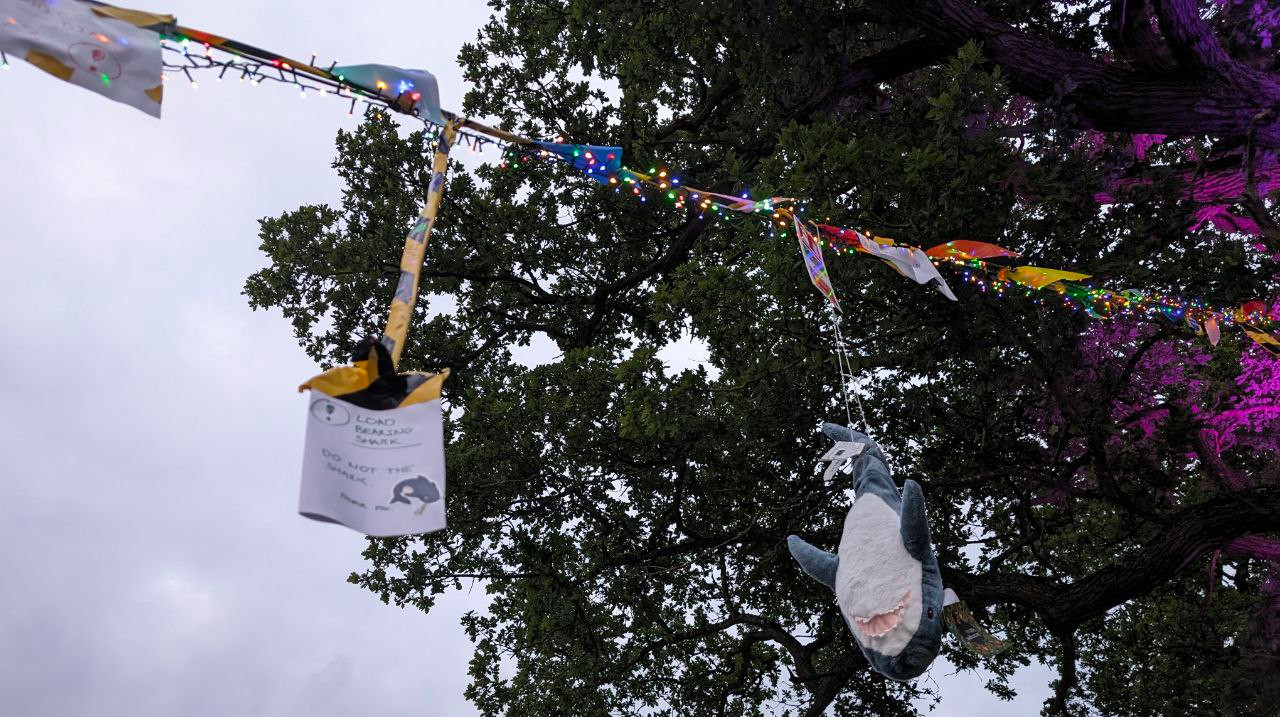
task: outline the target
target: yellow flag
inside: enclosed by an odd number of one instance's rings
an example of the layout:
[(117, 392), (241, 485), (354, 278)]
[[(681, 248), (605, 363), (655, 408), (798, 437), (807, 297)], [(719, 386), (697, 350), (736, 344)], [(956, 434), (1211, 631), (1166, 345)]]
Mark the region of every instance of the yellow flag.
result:
[(1280, 340), (1271, 334), (1262, 332), (1254, 331), (1246, 328), (1244, 331), (1254, 342), (1271, 353), (1280, 355)]
[(1087, 278), (1091, 275), (1074, 272), (1028, 266), (1022, 266), (1002, 273), (1004, 277), (1015, 282), (1038, 289), (1048, 286), (1059, 281), (1068, 280), (1078, 280)]

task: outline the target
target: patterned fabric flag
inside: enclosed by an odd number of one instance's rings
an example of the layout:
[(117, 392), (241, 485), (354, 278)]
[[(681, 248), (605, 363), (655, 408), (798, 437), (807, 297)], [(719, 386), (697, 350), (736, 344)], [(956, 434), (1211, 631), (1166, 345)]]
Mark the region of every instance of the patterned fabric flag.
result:
[(729, 195), (707, 191), (701, 191), (700, 193), (715, 200), (720, 204), (734, 211), (744, 213), (773, 212), (775, 208), (797, 200), (789, 197), (773, 197), (762, 199), (753, 199), (748, 197)]
[(1211, 345), (1215, 346), (1219, 343), (1221, 334), (1219, 324), (1216, 318), (1210, 316), (1205, 322), (1205, 331)]
[(424, 262), (427, 243), (438, 214), (442, 199), (451, 148), (456, 139), (456, 132), (462, 120), (456, 118), (446, 122), (439, 137), (433, 159), (433, 173), (426, 202), (417, 220), (406, 237), (400, 264), (400, 273), (381, 343), (390, 351), (393, 364), (398, 365), (407, 335), (408, 327), (417, 300), (421, 269)]
[(1265, 302), (1257, 300), (1253, 300), (1245, 303), (1235, 312), (1235, 319), (1239, 322), (1245, 322), (1254, 321), (1259, 318), (1268, 316), (1267, 306)]
[(175, 22), (173, 16), (153, 14), (74, 0), (47, 1), (41, 0), (0, 0), (0, 51), (22, 59), (58, 78), (159, 117), (163, 92), (161, 77), (163, 65), (159, 34), (154, 30)]
[(806, 268), (811, 281), (835, 309), (839, 311), (839, 303), (825, 266), (820, 243), (818, 239), (799, 218), (792, 216), (797, 237)]
[(857, 233), (857, 238), (862, 248), (869, 253), (883, 260), (904, 276), (922, 284), (932, 283), (944, 296), (953, 301), (958, 300), (925, 252), (917, 247), (885, 245), (871, 239), (861, 233)]
[(1247, 328), (1243, 330), (1256, 344), (1273, 355), (1280, 356), (1280, 339), (1269, 333), (1252, 330)]

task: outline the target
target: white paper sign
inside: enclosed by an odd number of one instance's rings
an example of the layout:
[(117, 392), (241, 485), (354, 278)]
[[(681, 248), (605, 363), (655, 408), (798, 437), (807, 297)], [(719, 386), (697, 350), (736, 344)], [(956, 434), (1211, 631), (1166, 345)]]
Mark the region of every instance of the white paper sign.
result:
[(370, 536), (394, 536), (431, 532), (445, 527), (445, 475), (442, 415), (439, 399), (384, 411), (367, 410), (313, 389), (309, 396), (299, 513), (309, 518), (341, 524)]

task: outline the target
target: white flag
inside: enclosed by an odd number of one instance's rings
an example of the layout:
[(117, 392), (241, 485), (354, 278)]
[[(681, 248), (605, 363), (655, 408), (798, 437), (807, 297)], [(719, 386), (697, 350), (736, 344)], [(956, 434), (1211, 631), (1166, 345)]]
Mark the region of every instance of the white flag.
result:
[(860, 233), (856, 233), (860, 244), (867, 252), (887, 262), (903, 275), (921, 284), (937, 281), (934, 286), (950, 300), (957, 301), (956, 297), (926, 253), (917, 247), (883, 245)]
[(315, 520), (339, 523), (370, 536), (394, 536), (431, 532), (445, 527), (445, 472), (442, 412), (439, 398), (386, 410), (365, 409), (312, 388), (309, 398), (299, 513)]
[(73, 0), (0, 0), (0, 51), (24, 60), (61, 79), (159, 117), (163, 92), (161, 47), (158, 32), (141, 26), (158, 26), (175, 21), (171, 16), (163, 16)]

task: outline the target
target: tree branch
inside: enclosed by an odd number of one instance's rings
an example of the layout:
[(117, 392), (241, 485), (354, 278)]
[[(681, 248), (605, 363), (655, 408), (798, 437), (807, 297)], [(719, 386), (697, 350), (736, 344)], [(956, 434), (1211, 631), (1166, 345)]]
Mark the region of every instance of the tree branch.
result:
[(1056, 635), (1061, 645), (1062, 651), (1059, 667), (1059, 678), (1056, 682), (1054, 696), (1048, 701), (1046, 713), (1050, 715), (1060, 715), (1065, 716), (1069, 714), (1069, 700), (1071, 691), (1075, 688), (1078, 682), (1077, 667), (1077, 647), (1074, 633), (1068, 629)]
[(1223, 551), (1236, 556), (1262, 560), (1266, 560), (1280, 564), (1280, 538), (1276, 538), (1257, 535), (1247, 535), (1236, 539), (1223, 546)]
[[(1117, 63), (1107, 63), (1081, 52), (1061, 48), (1045, 38), (1026, 33), (994, 17), (967, 0), (910, 0), (882, 3), (885, 14), (910, 22), (937, 40), (948, 43), (981, 42), (988, 58), (1000, 66), (1014, 90), (1034, 100), (1057, 102), (1080, 117), (1088, 125), (1098, 130), (1190, 136), (1248, 137), (1252, 132), (1259, 146), (1280, 147), (1280, 121), (1275, 108), (1280, 102), (1280, 79), (1235, 63), (1229, 66), (1229, 82), (1216, 74), (1157, 73)], [(1214, 62), (1218, 59), (1211, 44), (1195, 44), (1191, 37), (1177, 34), (1197, 56), (1199, 61)], [(1181, 32), (1190, 33), (1195, 24), (1188, 18), (1178, 16), (1186, 25)]]
[(736, 94), (740, 88), (740, 81), (735, 74), (722, 83), (703, 100), (693, 112), (674, 119), (666, 125), (656, 130), (653, 137), (654, 141), (663, 140), (680, 131), (694, 132), (702, 126), (710, 116), (723, 102)]
[(992, 573), (973, 575), (943, 566), (944, 580), (969, 601), (983, 605), (1006, 602), (1023, 605), (1035, 611), (1055, 630), (1073, 629), (1087, 620), (1102, 616), (1108, 610), (1146, 593), (1180, 573), (1187, 565), (1208, 550), (1221, 547), (1252, 533), (1280, 532), (1280, 487), (1268, 486), (1220, 494), (1184, 509), (1171, 517), (1167, 525), (1125, 556), (1069, 585), (1043, 576)]
[(1222, 486), (1229, 489), (1239, 489), (1247, 487), (1250, 483), (1249, 478), (1239, 471), (1235, 470), (1224, 461), (1216, 445), (1211, 445), (1211, 440), (1216, 443), (1217, 433), (1209, 428), (1196, 431), (1192, 439), (1192, 446), (1195, 453), (1211, 476)]
[(1222, 46), (1207, 23), (1200, 17), (1196, 0), (1152, 0), (1160, 25), (1160, 29), (1179, 63), (1183, 66), (1226, 76), (1236, 69), (1236, 65)]
[(879, 84), (941, 62), (955, 53), (962, 43), (940, 41), (927, 37), (908, 41), (893, 47), (862, 58), (852, 63), (837, 83), (815, 97), (799, 114), (805, 116), (816, 110), (835, 111), (852, 96), (864, 94)]
[(1104, 35), (1118, 57), (1126, 59), (1137, 67), (1148, 71), (1165, 72), (1176, 70), (1177, 66), (1170, 53), (1167, 45), (1154, 29), (1148, 13), (1149, 5), (1145, 0), (1112, 0), (1108, 23)]

